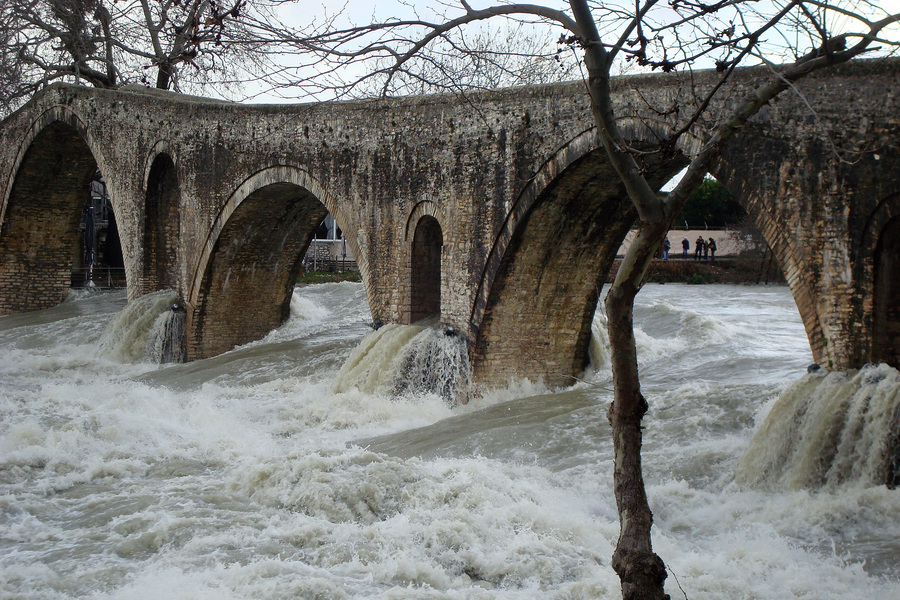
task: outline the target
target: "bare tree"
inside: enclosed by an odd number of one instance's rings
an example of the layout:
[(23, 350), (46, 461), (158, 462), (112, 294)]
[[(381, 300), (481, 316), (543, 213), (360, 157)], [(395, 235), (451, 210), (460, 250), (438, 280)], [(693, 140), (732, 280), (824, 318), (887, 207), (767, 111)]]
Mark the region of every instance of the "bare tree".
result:
[(136, 83), (158, 88), (226, 95), (251, 82), (278, 77), (285, 69), (283, 54), (300, 48), (291, 31), (280, 22), (279, 9), (291, 0), (3, 0), (0, 7), (0, 117), (39, 89), (55, 81), (65, 81), (107, 88)]
[[(465, 0), (458, 3), (438, 3), (433, 18), (396, 19), (362, 26), (323, 29), (305, 40), (309, 48), (330, 65), (326, 82), (340, 92), (377, 81), (382, 95), (405, 89), (403, 82), (426, 80), (437, 87), (455, 87), (445, 79), (455, 72), (440, 66), (447, 53), (454, 52), (475, 64), (487, 58), (478, 48), (460, 42), (460, 33), (473, 24), (496, 18), (546, 23), (562, 29), (561, 45), (581, 53), (593, 118), (601, 144), (624, 185), (637, 213), (637, 233), (607, 294), (606, 304), (615, 388), (614, 401), (609, 410), (615, 453), (614, 489), (620, 520), (620, 536), (612, 561), (626, 599), (665, 599), (666, 567), (651, 545), (652, 515), (646, 497), (641, 468), (642, 420), (649, 407), (640, 386), (633, 325), (634, 299), (673, 220), (719, 156), (722, 148), (762, 107), (808, 74), (896, 43), (899, 14), (890, 14), (876, 2), (820, 0), (776, 0), (762, 3), (749, 0), (693, 0), (598, 2), (571, 0), (567, 6), (505, 3), (478, 9)], [(680, 137), (689, 133), (702, 141), (682, 179), (665, 198), (658, 197), (641, 170), (641, 155), (620, 132), (610, 90), (611, 75), (624, 61), (647, 70), (676, 71), (708, 66), (718, 70), (719, 81), (695, 99), (695, 105), (669, 117), (675, 121), (671, 134), (662, 140), (656, 152), (673, 153)], [(723, 114), (713, 114), (709, 108), (739, 66), (751, 64), (763, 65), (753, 90)], [(334, 84), (333, 74), (340, 65), (368, 63), (366, 74)]]
[[(373, 78), (362, 89), (363, 95), (416, 95), (449, 91), (456, 93), (477, 90), (485, 90), (526, 85), (535, 85), (565, 81), (580, 77), (579, 66), (570, 53), (561, 51), (556, 39), (549, 35), (546, 27), (536, 27), (531, 24), (519, 22), (510, 27), (480, 27), (471, 32), (460, 30), (458, 37), (441, 39), (429, 47), (429, 53), (417, 55), (415, 68), (405, 69), (383, 82)], [(391, 69), (392, 59), (380, 60), (379, 68)], [(385, 82), (389, 87), (382, 89)]]

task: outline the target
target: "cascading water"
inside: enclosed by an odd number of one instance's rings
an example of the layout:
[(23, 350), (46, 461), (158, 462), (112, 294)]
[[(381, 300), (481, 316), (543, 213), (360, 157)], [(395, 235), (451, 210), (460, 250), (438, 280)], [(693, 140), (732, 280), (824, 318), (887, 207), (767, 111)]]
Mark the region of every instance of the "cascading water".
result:
[[(387, 326), (372, 334), (363, 285), (337, 283), (297, 287), (289, 321), (266, 337), (213, 358), (175, 365), (151, 364), (142, 358), (156, 320), (170, 308), (173, 297), (139, 299), (126, 306), (122, 292), (74, 294), (70, 301), (47, 311), (0, 317), (0, 597), (21, 600), (156, 600), (321, 598), (418, 600), (425, 598), (614, 600), (621, 597), (620, 583), (609, 563), (619, 532), (612, 477), (614, 458), (606, 414), (613, 397), (600, 316), (593, 369), (574, 387), (558, 390), (524, 382), (503, 382), (455, 407), (434, 392), (393, 394), (409, 363), (408, 344), (418, 336), (454, 341), (435, 328)], [(642, 386), (650, 403), (642, 452), (647, 492), (654, 514), (654, 546), (672, 570), (665, 590), (672, 598), (781, 600), (789, 598), (857, 600), (900, 598), (900, 491), (861, 482), (793, 490), (777, 483), (759, 487), (733, 484), (738, 464), (787, 381), (821, 387), (828, 377), (804, 375), (812, 357), (794, 301), (785, 287), (645, 285), (634, 310)], [(873, 388), (867, 415), (897, 383), (897, 375), (881, 366), (862, 374), (859, 388)], [(105, 354), (96, 352), (105, 323), (121, 321), (107, 332)], [(120, 358), (134, 347), (135, 364)]]
[(788, 388), (774, 404), (753, 439), (737, 470), (736, 482), (741, 485), (777, 486), (792, 489), (848, 484), (859, 485), (887, 484), (895, 487), (899, 473), (896, 465), (898, 420), (900, 413), (900, 372), (884, 364), (846, 373), (817, 371), (805, 376)]
[(110, 321), (99, 342), (101, 353), (107, 357), (122, 362), (135, 362), (166, 363), (183, 361), (184, 310), (176, 302), (176, 293), (172, 290), (161, 290), (143, 296), (132, 301)]
[(332, 389), (336, 394), (354, 388), (370, 393), (402, 395), (434, 393), (451, 402), (463, 401), (469, 389), (470, 373), (465, 341), (447, 328), (440, 328), (436, 317), (411, 325), (390, 324), (383, 326), (366, 336), (348, 358), (334, 382)]
[(464, 402), (470, 386), (470, 373), (467, 350), (465, 341), (449, 328), (437, 328), (429, 327), (414, 337), (411, 341), (402, 370), (396, 379), (394, 390), (395, 394), (411, 394), (434, 393), (451, 402)]
[(593, 317), (589, 350), (589, 358), (590, 364), (589, 369), (593, 372), (606, 367), (610, 364), (610, 345), (607, 327), (607, 318), (598, 310)]
[(183, 342), (184, 338), (186, 313), (184, 309), (179, 303), (175, 302), (164, 312), (157, 317), (148, 339), (147, 357), (151, 362), (166, 363), (180, 363), (184, 361), (185, 355)]

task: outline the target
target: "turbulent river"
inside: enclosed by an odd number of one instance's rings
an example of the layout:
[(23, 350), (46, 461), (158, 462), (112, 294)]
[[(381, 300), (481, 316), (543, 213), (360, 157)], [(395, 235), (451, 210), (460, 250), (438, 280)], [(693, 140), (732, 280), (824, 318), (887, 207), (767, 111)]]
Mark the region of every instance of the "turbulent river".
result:
[[(421, 330), (372, 334), (362, 285), (343, 283), (297, 288), (289, 321), (264, 339), (209, 360), (185, 364), (154, 364), (160, 341), (154, 337), (172, 297), (159, 293), (128, 305), (122, 293), (76, 294), (56, 309), (0, 318), (0, 597), (7, 599), (461, 599), (579, 599), (620, 597), (618, 581), (609, 564), (619, 528), (612, 491), (612, 452), (606, 414), (611, 398), (611, 381), (602, 331), (593, 342), (594, 365), (571, 389), (547, 390), (540, 383), (498, 382), (499, 389), (454, 408), (438, 395), (396, 385), (402, 350)], [(900, 374), (883, 365), (848, 374), (806, 373), (812, 357), (795, 305), (784, 287), (650, 285), (640, 293), (636, 313), (642, 382), (651, 407), (646, 419), (644, 465), (654, 522), (654, 547), (671, 570), (666, 586), (673, 599), (900, 599), (900, 490), (890, 491), (873, 474), (883, 462), (884, 424), (896, 410)]]

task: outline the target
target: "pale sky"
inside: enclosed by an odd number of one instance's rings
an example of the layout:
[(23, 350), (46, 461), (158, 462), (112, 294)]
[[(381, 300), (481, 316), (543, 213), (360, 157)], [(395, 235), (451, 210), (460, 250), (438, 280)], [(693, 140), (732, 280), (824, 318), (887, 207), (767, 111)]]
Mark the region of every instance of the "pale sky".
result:
[[(439, 17), (434, 11), (443, 9), (448, 3), (458, 15), (459, 0), (446, 0), (442, 3), (438, 0), (382, 0), (374, 2), (363, 0), (338, 0), (332, 3), (318, 1), (300, 1), (284, 5), (280, 10), (284, 22), (300, 27), (311, 22), (321, 23), (327, 15), (340, 14), (337, 22), (341, 25), (360, 25), (387, 20), (392, 18), (407, 19), (415, 17), (414, 11), (418, 11), (420, 18), (439, 21)], [(316, 98), (296, 98), (297, 93), (291, 94), (292, 90), (288, 90), (280, 96), (277, 92), (259, 94), (250, 101), (259, 103), (305, 102), (328, 99), (327, 95), (320, 95)], [(900, 0), (880, 0), (877, 4), (886, 12), (900, 12)], [(562, 9), (569, 13), (568, 3), (557, 0), (549, 0), (538, 4)], [(477, 0), (470, 0), (470, 5), (476, 9), (503, 3)], [(484, 22), (483, 26), (497, 28), (502, 27), (503, 18)], [(548, 36), (557, 37), (563, 30), (557, 26), (548, 29)], [(632, 6), (631, 0), (614, 0), (603, 4), (609, 5), (621, 2)], [(900, 28), (895, 28), (892, 34), (893, 39), (900, 39)], [(763, 0), (750, 6), (757, 7), (771, 3), (767, 0)], [(669, 19), (668, 15), (662, 13), (656, 18)], [(781, 42), (776, 33), (771, 41)], [(840, 20), (834, 26), (840, 30), (841, 26)], [(859, 4), (853, 0), (846, 0), (851, 4)], [(661, 2), (662, 7), (667, 7), (668, 2)], [(666, 12), (672, 12), (667, 8), (662, 8)]]

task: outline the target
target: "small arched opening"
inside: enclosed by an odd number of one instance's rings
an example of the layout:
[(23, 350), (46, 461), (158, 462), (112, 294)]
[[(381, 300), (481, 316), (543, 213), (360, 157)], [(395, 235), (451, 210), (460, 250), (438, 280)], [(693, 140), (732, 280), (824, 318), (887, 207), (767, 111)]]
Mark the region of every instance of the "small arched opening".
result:
[(872, 362), (885, 363), (900, 369), (900, 217), (894, 217), (883, 229), (877, 245), (875, 255), (873, 321)]
[(440, 314), (441, 308), (441, 252), (443, 244), (443, 238), (440, 224), (434, 217), (426, 215), (419, 220), (414, 233), (411, 254), (411, 267), (410, 278), (411, 282), (410, 299), (409, 324), (436, 314)]
[(178, 281), (178, 256), (177, 249), (180, 223), (178, 206), (180, 195), (175, 165), (171, 157), (165, 153), (160, 153), (154, 160), (149, 171), (145, 204), (144, 257), (144, 292), (150, 292), (162, 289), (175, 289)]

